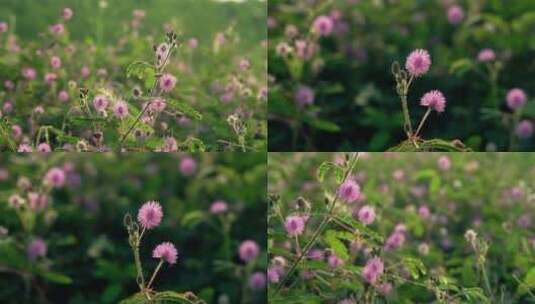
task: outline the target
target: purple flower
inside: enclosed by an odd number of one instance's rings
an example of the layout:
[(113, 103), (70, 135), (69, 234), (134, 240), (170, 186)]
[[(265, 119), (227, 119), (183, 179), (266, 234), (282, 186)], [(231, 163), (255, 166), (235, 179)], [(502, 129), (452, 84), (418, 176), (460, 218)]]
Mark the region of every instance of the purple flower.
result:
[(444, 112), (446, 104), (446, 100), (444, 96), (441, 92), (437, 90), (433, 90), (425, 94), (421, 99), (420, 103), (422, 106), (429, 107), (440, 113), (440, 112)]
[(405, 66), (408, 72), (414, 77), (418, 77), (428, 72), (431, 64), (431, 59), (429, 54), (427, 50), (421, 49), (416, 49), (407, 57)]
[(166, 101), (163, 99), (159, 97), (155, 97), (157, 98), (152, 99), (151, 103), (150, 101), (149, 109), (154, 112), (162, 112), (166, 107)]
[(215, 214), (221, 214), (227, 211), (228, 210), (228, 206), (226, 202), (222, 200), (218, 200), (214, 202), (213, 202), (211, 206), (210, 207), (210, 213)]
[(177, 81), (176, 77), (171, 74), (165, 74), (161, 77), (160, 82), (160, 88), (165, 92), (169, 92), (173, 90), (175, 86)]
[(46, 153), (51, 152), (51, 148), (49, 144), (47, 143), (40, 143), (37, 148), (37, 151), (42, 153)]
[(305, 224), (305, 220), (303, 217), (294, 215), (295, 216), (288, 216), (285, 221), (285, 228), (289, 236), (294, 237), (302, 234), (304, 230)]
[(101, 111), (106, 109), (109, 103), (105, 95), (96, 95), (93, 100), (93, 106), (97, 111)]
[(391, 283), (385, 282), (387, 283), (383, 283), (376, 287), (381, 294), (386, 295), (390, 294), (391, 292), (393, 287)]
[(331, 268), (336, 268), (344, 264), (343, 260), (337, 257), (336, 255), (332, 254), (330, 254), (327, 260), (328, 264)]
[(302, 85), (301, 86), (300, 85), (295, 93), (295, 101), (300, 107), (304, 107), (304, 106), (313, 104), (315, 99), (315, 93), (310, 87)]
[(63, 102), (67, 102), (69, 99), (69, 95), (67, 91), (63, 90), (61, 91), (60, 91), (58, 95), (58, 99)]
[(68, 8), (64, 8), (62, 12), (62, 16), (64, 20), (70, 20), (72, 18), (73, 14), (73, 13), (72, 9), (67, 7)]
[(404, 244), (405, 240), (405, 236), (404, 233), (394, 231), (387, 239), (385, 243), (385, 250), (389, 251), (394, 250), (400, 247)]
[(328, 36), (333, 32), (334, 26), (333, 20), (329, 17), (324, 15), (321, 15), (316, 18), (313, 23), (313, 31), (321, 36)]
[(338, 194), (342, 200), (346, 202), (347, 203), (351, 203), (356, 201), (360, 199), (361, 198), (361, 194), (360, 187), (354, 180), (348, 179), (342, 184), (340, 186), (338, 190)]
[(280, 281), (280, 277), (283, 270), (280, 266), (272, 266), (268, 268), (267, 273), (268, 280), (272, 283), (277, 283)]
[(163, 214), (162, 207), (158, 202), (154, 201), (148, 201), (139, 209), (137, 219), (138, 217), (138, 221), (144, 229), (151, 229), (158, 226), (162, 220)]
[(124, 119), (128, 114), (128, 106), (126, 102), (122, 100), (119, 100), (115, 105), (113, 109), (114, 114), (117, 118), (122, 119)]
[(512, 88), (507, 94), (506, 98), (507, 104), (510, 109), (515, 110), (524, 106), (527, 100), (527, 96), (525, 92), (522, 90), (518, 88)]
[(36, 70), (32, 68), (24, 68), (22, 71), (22, 76), (29, 80), (32, 80), (36, 78)]
[(153, 255), (152, 253), (153, 258), (159, 258), (163, 259), (168, 263), (171, 265), (175, 264), (177, 260), (177, 250), (173, 244), (169, 242), (165, 242), (160, 244), (153, 250)]
[(55, 69), (57, 69), (61, 67), (61, 59), (57, 56), (53, 56), (50, 60), (50, 62), (51, 66)]
[(254, 272), (250, 277), (248, 281), (249, 287), (253, 290), (260, 290), (266, 287), (266, 274), (262, 272)]
[(418, 215), (423, 219), (428, 219), (430, 217), (431, 213), (428, 206), (424, 205), (422, 206), (420, 206), (418, 210)]
[(534, 129), (533, 123), (531, 121), (527, 120), (524, 120), (520, 121), (515, 130), (515, 133), (518, 137), (523, 138), (529, 138), (533, 135)]
[(179, 168), (181, 173), (186, 176), (190, 176), (194, 174), (196, 172), (197, 166), (196, 162), (195, 161), (192, 157), (188, 156), (185, 157), (180, 160)]
[(362, 276), (364, 280), (371, 284), (375, 284), (380, 276), (383, 274), (384, 270), (384, 265), (382, 259), (378, 257), (375, 257), (368, 260), (365, 266), (362, 270)]
[(480, 51), (478, 55), (478, 61), (483, 62), (488, 62), (493, 61), (496, 59), (496, 55), (494, 51), (492, 49), (486, 48)]
[(452, 5), (448, 10), (447, 14), (448, 20), (450, 23), (455, 25), (461, 23), (464, 18), (464, 13), (463, 9), (460, 6), (456, 5)]
[(52, 167), (46, 174), (44, 178), (44, 182), (49, 185), (56, 188), (60, 188), (60, 187), (64, 186), (66, 178), (65, 174), (63, 170), (57, 167)]
[(319, 261), (323, 260), (324, 258), (324, 251), (320, 249), (313, 249), (308, 252), (308, 258), (312, 260)]
[(358, 217), (361, 222), (367, 225), (371, 224), (375, 220), (376, 214), (375, 215), (375, 210), (372, 206), (368, 206), (368, 205), (361, 208), (358, 213)]
[(239, 248), (239, 255), (242, 260), (247, 263), (253, 260), (259, 255), (260, 249), (257, 243), (251, 240), (247, 240), (242, 242)]
[(29, 260), (33, 261), (37, 259), (38, 257), (42, 257), (46, 255), (47, 251), (47, 246), (45, 242), (41, 239), (39, 238), (35, 238), (37, 239), (34, 239), (28, 244), (27, 249), (27, 256)]

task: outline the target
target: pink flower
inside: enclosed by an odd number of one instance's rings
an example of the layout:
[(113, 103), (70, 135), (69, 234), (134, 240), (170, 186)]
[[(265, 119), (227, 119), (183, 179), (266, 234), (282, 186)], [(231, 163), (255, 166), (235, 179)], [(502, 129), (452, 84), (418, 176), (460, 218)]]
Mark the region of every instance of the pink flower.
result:
[(141, 226), (145, 229), (152, 229), (158, 226), (161, 222), (163, 215), (162, 207), (158, 202), (154, 201), (149, 201), (144, 203), (140, 209), (139, 208), (137, 219)]
[(386, 251), (389, 251), (394, 250), (400, 247), (404, 244), (405, 240), (405, 236), (403, 232), (394, 231), (387, 239), (384, 246)]
[(44, 209), (47, 205), (48, 201), (47, 196), (41, 193), (35, 192), (30, 192), (29, 191), (28, 196), (29, 205), (32, 210), (40, 210)]
[(52, 85), (57, 79), (57, 75), (54, 73), (49, 73), (45, 74), (44, 80), (47, 84)]
[(418, 214), (423, 220), (428, 219), (431, 215), (431, 213), (428, 206), (424, 205), (422, 206), (420, 206), (418, 210)]
[(506, 97), (507, 105), (508, 105), (510, 109), (515, 110), (524, 106), (527, 100), (527, 96), (525, 92), (522, 90), (518, 88), (513, 88), (508, 92)]
[(332, 33), (334, 28), (334, 24), (331, 18), (327, 16), (323, 15), (319, 16), (314, 20), (313, 25), (313, 31), (321, 36), (328, 36)]
[(18, 139), (22, 134), (22, 128), (18, 125), (14, 125), (10, 128), (12, 129), (12, 134), (13, 138)]
[(62, 102), (67, 102), (69, 99), (69, 95), (67, 91), (63, 90), (61, 91), (60, 91), (58, 95), (58, 99)]
[(162, 149), (162, 152), (174, 152), (178, 151), (178, 144), (175, 138), (170, 136), (165, 138), (164, 145)]
[(342, 200), (346, 202), (347, 203), (352, 203), (360, 199), (361, 198), (361, 194), (360, 187), (356, 182), (350, 179), (348, 179), (342, 184), (340, 186), (338, 190), (338, 194)]
[(371, 206), (365, 206), (361, 208), (358, 213), (358, 217), (361, 222), (367, 225), (372, 224), (375, 219), (376, 215), (375, 213), (375, 209)]
[(242, 242), (239, 248), (239, 255), (241, 259), (242, 260), (247, 263), (253, 260), (259, 255), (260, 251), (260, 249), (257, 243), (251, 240), (247, 240)]
[(414, 77), (418, 77), (427, 73), (430, 67), (431, 63), (431, 59), (429, 54), (427, 50), (421, 49), (416, 49), (407, 57), (405, 66), (408, 72)]
[(106, 96), (102, 95), (96, 95), (93, 100), (93, 107), (98, 111), (106, 110), (107, 107), (109, 103)]
[(7, 23), (5, 22), (0, 22), (0, 33), (2, 33), (7, 32), (8, 28), (9, 28)]
[(162, 112), (166, 107), (166, 103), (164, 99), (157, 97), (153, 99), (150, 104), (149, 109), (154, 112)]
[(66, 178), (65, 174), (63, 170), (57, 167), (52, 167), (46, 174), (44, 178), (45, 185), (46, 184), (50, 185), (56, 188), (59, 188), (64, 186)]
[(51, 152), (51, 149), (49, 144), (47, 143), (40, 143), (37, 148), (38, 153), (39, 152), (46, 153)]
[(171, 74), (164, 74), (160, 79), (160, 88), (165, 92), (169, 92), (173, 90), (175, 86), (177, 81), (176, 77)]
[(47, 246), (45, 242), (40, 238), (35, 238), (28, 244), (26, 252), (27, 256), (30, 261), (34, 261), (39, 257), (43, 257), (46, 255), (47, 251)]
[(35, 69), (31, 68), (25, 68), (22, 70), (22, 74), (26, 79), (31, 80), (35, 79), (36, 77), (36, 73)]
[(156, 246), (156, 247), (153, 251), (153, 255), (152, 253), (153, 258), (163, 259), (164, 260), (171, 265), (175, 264), (177, 260), (177, 257), (178, 253), (176, 248), (172, 243), (168, 242), (164, 242)]
[(192, 158), (189, 156), (185, 156), (187, 157), (182, 158), (180, 162), (179, 167), (181, 173), (186, 176), (190, 176), (194, 174), (196, 172), (197, 166), (196, 161)]
[(197, 38), (191, 38), (190, 40), (189, 38), (188, 44), (189, 48), (194, 49), (196, 49), (198, 46), (198, 42)]
[(336, 268), (344, 264), (344, 261), (336, 256), (335, 254), (331, 254), (327, 259), (328, 265), (332, 268)]
[(114, 105), (114, 109), (113, 110), (114, 114), (117, 118), (121, 119), (125, 118), (128, 114), (128, 106), (125, 101), (120, 100)]
[(533, 135), (534, 129), (533, 123), (531, 121), (527, 120), (524, 120), (520, 121), (515, 130), (515, 134), (519, 137), (524, 139), (529, 138)]
[(12, 90), (16, 87), (15, 86), (14, 82), (10, 80), (6, 80), (5, 82), (4, 80), (4, 87), (8, 90)]
[(227, 211), (228, 210), (228, 206), (226, 202), (221, 200), (216, 200), (218, 201), (213, 202), (210, 207), (210, 213), (215, 214), (221, 214)]
[(478, 61), (483, 62), (488, 62), (493, 61), (496, 59), (496, 55), (494, 51), (492, 49), (486, 48), (480, 51), (478, 55)]
[(451, 24), (455, 25), (461, 23), (464, 18), (464, 13), (463, 9), (460, 6), (456, 5), (452, 5), (448, 10), (447, 14), (448, 20)]
[(249, 287), (253, 290), (260, 290), (265, 288), (266, 284), (266, 274), (262, 272), (256, 272), (252, 274), (248, 281)]
[(385, 283), (383, 283), (378, 286), (377, 287), (378, 291), (383, 295), (387, 295), (390, 294), (393, 288), (392, 284), (387, 282)]
[(268, 268), (267, 272), (267, 276), (270, 282), (273, 283), (278, 283), (282, 274), (285, 271), (279, 266), (272, 266)]
[(285, 228), (289, 236), (294, 237), (302, 234), (304, 230), (305, 225), (305, 221), (303, 217), (294, 215), (295, 216), (290, 216), (286, 217), (285, 224)]
[(307, 105), (310, 105), (314, 103), (315, 95), (314, 91), (309, 87), (307, 86), (301, 85), (303, 86), (299, 86), (295, 94), (295, 100), (297, 104), (301, 107), (303, 107)]
[(90, 71), (89, 67), (85, 66), (83, 68), (82, 66), (81, 72), (80, 72), (82, 76), (82, 77), (86, 78), (90, 75)]
[(446, 100), (442, 93), (436, 89), (425, 94), (424, 95), (421, 99), (420, 104), (423, 106), (429, 107), (440, 113), (440, 112), (444, 112), (446, 104)]
[(241, 59), (238, 64), (238, 66), (241, 71), (245, 71), (249, 69), (250, 69), (251, 65), (250, 61), (247, 59)]
[(365, 266), (362, 270), (362, 276), (364, 280), (371, 284), (375, 284), (384, 271), (384, 265), (382, 259), (378, 257), (375, 257), (368, 260)]
[(133, 16), (136, 18), (144, 18), (146, 16), (146, 12), (145, 11), (140, 9), (137, 9), (133, 11)]
[(49, 30), (52, 34), (61, 35), (64, 31), (64, 25), (60, 23), (59, 23), (57, 24), (56, 24), (49, 26)]
[(55, 69), (59, 69), (61, 66), (61, 59), (57, 56), (53, 56), (50, 60), (50, 65)]
[(25, 143), (23, 143), (19, 145), (17, 149), (17, 152), (22, 153), (29, 153), (33, 152), (33, 150), (31, 146)]
[(445, 155), (444, 155), (440, 157), (439, 158), (437, 162), (439, 168), (443, 171), (448, 171), (451, 167), (451, 161), (449, 157)]
[(324, 251), (320, 249), (313, 249), (309, 251), (307, 257), (312, 260), (319, 261), (323, 260), (325, 256), (324, 253)]
[(71, 9), (67, 7), (68, 8), (64, 8), (62, 12), (62, 16), (64, 20), (70, 20), (72, 18), (73, 14), (73, 13), (72, 9)]

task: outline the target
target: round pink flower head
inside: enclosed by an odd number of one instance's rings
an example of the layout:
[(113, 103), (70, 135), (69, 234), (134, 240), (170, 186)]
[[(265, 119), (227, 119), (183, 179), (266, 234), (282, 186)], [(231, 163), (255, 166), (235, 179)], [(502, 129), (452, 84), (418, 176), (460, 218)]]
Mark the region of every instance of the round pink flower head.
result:
[(47, 246), (43, 239), (37, 238), (35, 239), (34, 239), (28, 244), (27, 249), (27, 256), (29, 260), (34, 261), (39, 257), (42, 257), (46, 255), (47, 251)]
[(57, 56), (53, 56), (50, 60), (50, 65), (55, 69), (59, 69), (61, 66), (61, 59)]
[(464, 18), (464, 13), (463, 9), (459, 6), (457, 5), (453, 5), (448, 9), (447, 14), (448, 20), (451, 24), (455, 25), (461, 23)]
[(196, 172), (197, 166), (196, 162), (192, 157), (188, 156), (185, 157), (180, 160), (179, 168), (181, 173), (186, 176), (190, 176), (194, 174)]
[(162, 75), (162, 77), (160, 79), (160, 88), (165, 92), (169, 92), (173, 90), (175, 86), (177, 81), (176, 77), (171, 74), (167, 74), (169, 73)]
[(196, 49), (198, 46), (198, 39), (196, 38), (191, 38), (190, 40), (189, 38), (188, 44), (189, 48), (194, 49)]
[(2, 33), (7, 32), (8, 28), (9, 28), (7, 23), (5, 22), (0, 22), (0, 33)]
[(519, 137), (524, 139), (529, 138), (533, 135), (534, 129), (533, 123), (531, 121), (527, 120), (522, 120), (517, 126), (515, 130), (515, 134)]
[(154, 112), (162, 112), (166, 107), (166, 101), (161, 98), (157, 97), (155, 98), (154, 98), (150, 104), (150, 110)]
[(52, 186), (56, 188), (59, 188), (64, 186), (66, 178), (65, 173), (63, 170), (57, 167), (52, 167), (46, 174), (44, 178), (44, 182), (47, 184)]
[(44, 78), (45, 82), (50, 85), (54, 83), (57, 79), (57, 75), (54, 73), (47, 73)]
[(277, 266), (272, 266), (268, 268), (267, 272), (267, 276), (270, 282), (273, 283), (277, 283), (280, 281), (281, 273), (282, 272), (284, 271), (281, 267)]
[(522, 90), (518, 88), (512, 88), (507, 94), (506, 98), (507, 104), (510, 109), (515, 110), (524, 106), (527, 100), (527, 96), (525, 92)]
[(440, 113), (444, 112), (446, 104), (446, 100), (444, 96), (441, 92), (437, 90), (434, 90), (427, 93), (422, 97), (420, 102), (421, 106), (429, 107)]
[(69, 95), (67, 91), (63, 90), (61, 91), (60, 91), (58, 95), (58, 99), (62, 102), (67, 102), (69, 99)]
[(97, 111), (101, 111), (105, 110), (108, 106), (108, 102), (109, 103), (105, 95), (96, 95), (93, 100), (93, 106)]
[(493, 61), (496, 59), (496, 55), (494, 51), (493, 50), (489, 48), (485, 48), (480, 51), (478, 55), (478, 61), (483, 62), (488, 62)]
[(395, 232), (390, 235), (387, 239), (385, 243), (385, 250), (389, 251), (394, 250), (400, 247), (404, 244), (405, 240), (405, 236), (404, 233), (399, 232)]
[(362, 194), (361, 195), (360, 187), (356, 182), (350, 179), (346, 181), (342, 184), (341, 184), (338, 190), (338, 194), (342, 200), (346, 202), (347, 203), (352, 203), (360, 199)]
[(364, 280), (371, 284), (375, 284), (384, 271), (384, 265), (382, 259), (378, 257), (375, 257), (368, 260), (365, 266), (362, 270), (362, 276)]
[(443, 171), (448, 171), (451, 167), (451, 161), (449, 157), (445, 155), (444, 155), (440, 157), (439, 158), (437, 162), (439, 168)]
[(375, 219), (376, 215), (375, 213), (375, 209), (371, 206), (365, 206), (361, 208), (358, 213), (358, 217), (361, 222), (367, 225), (372, 224)]
[(33, 150), (31, 146), (25, 143), (23, 143), (19, 145), (17, 149), (17, 152), (24, 153), (28, 153), (33, 152)]
[(26, 79), (31, 80), (35, 79), (36, 77), (36, 70), (32, 68), (25, 68), (22, 70), (22, 74)]
[(139, 209), (137, 219), (141, 226), (145, 229), (151, 229), (157, 227), (160, 223), (162, 219), (163, 215), (162, 207), (158, 202), (154, 201), (148, 201)]
[(164, 260), (171, 265), (175, 264), (177, 260), (177, 257), (178, 253), (176, 248), (172, 243), (168, 242), (164, 242), (156, 246), (152, 253), (153, 258), (163, 259)]
[(72, 9), (67, 7), (68, 8), (64, 8), (62, 12), (62, 16), (64, 20), (70, 20), (72, 18), (73, 14), (73, 13)]
[(285, 224), (285, 228), (289, 236), (294, 237), (302, 234), (304, 230), (305, 225), (305, 221), (303, 217), (294, 215), (286, 217)]
[(295, 100), (297, 104), (301, 107), (305, 107), (304, 106), (313, 104), (315, 99), (315, 94), (313, 90), (310, 87), (302, 85), (303, 86), (299, 86), (299, 87), (295, 93)]
[(49, 31), (53, 34), (61, 35), (64, 31), (64, 25), (60, 23), (59, 23), (57, 24), (56, 24), (49, 26)]
[(336, 268), (344, 264), (344, 261), (338, 257), (334, 254), (331, 254), (327, 259), (328, 265), (332, 268)]
[(89, 67), (85, 66), (83, 67), (82, 68), (80, 72), (82, 76), (82, 77), (86, 78), (90, 75), (90, 71)]
[(431, 215), (431, 213), (428, 206), (424, 205), (422, 206), (420, 206), (418, 210), (418, 215), (423, 219), (428, 219)]
[(44, 153), (51, 152), (51, 148), (49, 144), (47, 143), (40, 143), (37, 148), (37, 151), (40, 152)]
[(427, 50), (421, 49), (416, 49), (407, 57), (405, 67), (410, 74), (415, 77), (418, 77), (427, 73), (430, 67), (431, 63), (431, 59), (429, 54)]
[(387, 282), (381, 284), (377, 287), (378, 291), (383, 295), (389, 295), (391, 292), (393, 288), (392, 284)]
[(249, 287), (253, 290), (260, 290), (265, 288), (266, 284), (266, 274), (262, 272), (254, 272), (250, 277), (248, 281)]
[(119, 100), (115, 105), (113, 110), (114, 114), (117, 118), (121, 119), (125, 118), (128, 114), (128, 106), (125, 101)]
[(316, 18), (313, 23), (313, 31), (318, 34), (322, 36), (328, 36), (332, 33), (334, 28), (334, 24), (333, 20), (329, 17), (324, 15), (321, 15)]
[(210, 207), (210, 213), (215, 214), (221, 214), (227, 211), (228, 210), (228, 206), (226, 202), (222, 200), (217, 200), (212, 203)]
[(239, 248), (239, 253), (240, 259), (247, 263), (253, 260), (259, 255), (260, 251), (260, 249), (257, 243), (251, 240), (247, 240), (242, 242)]

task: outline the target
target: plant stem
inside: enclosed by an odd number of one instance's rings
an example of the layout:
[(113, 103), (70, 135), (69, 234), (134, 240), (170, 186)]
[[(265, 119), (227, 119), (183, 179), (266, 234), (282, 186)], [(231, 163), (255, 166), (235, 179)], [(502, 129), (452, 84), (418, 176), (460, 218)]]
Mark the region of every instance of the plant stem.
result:
[(402, 109), (404, 118), (404, 129), (409, 139), (412, 137), (412, 126), (409, 113), (408, 106), (407, 97), (405, 93), (404, 95), (400, 96), (401, 98)]
[(494, 295), (491, 288), (487, 273), (485, 267), (485, 265), (480, 265), (481, 273), (483, 278), (485, 289), (487, 293), (487, 294), (492, 300), (494, 297)]
[[(139, 285), (140, 289), (143, 290), (145, 285), (141, 262), (139, 252), (139, 244), (137, 244), (135, 248), (133, 248), (136, 267), (137, 271), (137, 275), (138, 279), (136, 280)], [(138, 281), (141, 280), (141, 283)]]
[(163, 258), (162, 258), (156, 268), (147, 286), (147, 289), (150, 288), (157, 274), (161, 268), (164, 262)]
[(425, 122), (432, 110), (429, 106), (421, 121), (414, 135), (415, 137), (418, 136), (419, 133)]

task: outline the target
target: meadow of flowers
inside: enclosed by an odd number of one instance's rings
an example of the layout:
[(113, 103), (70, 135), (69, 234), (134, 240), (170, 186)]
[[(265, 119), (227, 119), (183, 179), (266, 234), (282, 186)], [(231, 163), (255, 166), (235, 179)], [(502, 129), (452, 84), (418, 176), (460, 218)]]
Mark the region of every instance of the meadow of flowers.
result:
[(64, 0), (45, 2), (29, 0), (3, 0), (0, 18), (0, 151), (74, 151), (263, 151), (267, 145), (266, 101), (267, 97), (265, 21), (266, 17), (265, 2), (249, 1), (241, 3), (217, 2), (211, 0), (179, 1), (156, 0), (150, 2), (93, 0), (76, 2)]
[(268, 295), (271, 303), (482, 303), (535, 303), (535, 165), (535, 156), (520, 153), (450, 154), (424, 153), (270, 153), (268, 172), (269, 207), (268, 212)]
[(122, 155), (109, 152), (101, 154), (54, 153), (45, 155), (8, 153), (0, 155), (0, 303), (117, 303), (130, 304), (153, 303), (266, 303), (266, 269), (266, 155), (261, 153), (139, 154)]
[(433, 1), (399, 0), (270, 0), (268, 15), (269, 142), (270, 151), (485, 151), (530, 151), (534, 149), (535, 91), (535, 0), (494, 1), (490, 0), (439, 0)]

